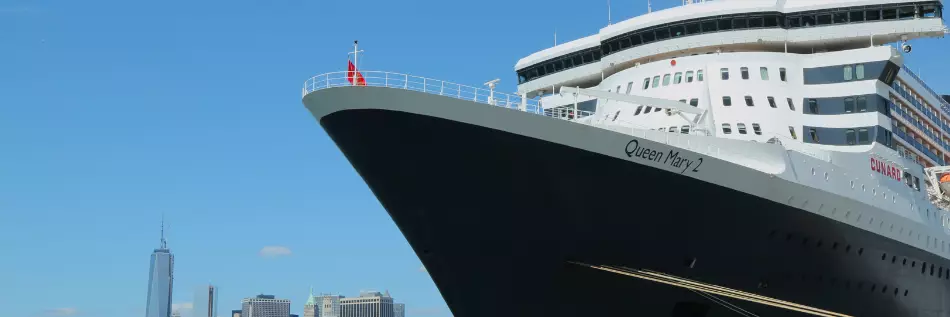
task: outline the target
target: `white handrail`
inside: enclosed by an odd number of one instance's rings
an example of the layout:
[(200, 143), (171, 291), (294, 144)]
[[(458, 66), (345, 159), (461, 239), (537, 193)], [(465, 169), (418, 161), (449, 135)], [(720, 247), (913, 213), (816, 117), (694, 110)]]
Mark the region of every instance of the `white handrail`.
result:
[[(392, 88), (410, 90), (467, 100), (508, 108), (514, 108), (533, 113), (544, 114), (537, 99), (525, 99), (521, 96), (494, 91), (494, 97), (491, 90), (459, 84), (441, 80), (399, 73), (379, 71), (359, 71), (365, 81), (365, 86)], [(322, 74), (312, 77), (304, 83), (303, 96), (315, 91), (334, 87), (353, 86), (351, 73), (347, 71), (340, 71)]]

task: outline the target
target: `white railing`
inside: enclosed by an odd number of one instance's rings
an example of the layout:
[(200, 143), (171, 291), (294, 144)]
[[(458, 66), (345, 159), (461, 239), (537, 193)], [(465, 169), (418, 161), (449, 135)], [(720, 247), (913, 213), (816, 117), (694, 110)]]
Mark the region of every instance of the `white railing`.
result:
[[(486, 89), (463, 85), (436, 79), (422, 77), (398, 73), (378, 71), (360, 71), (365, 81), (365, 86), (392, 88), (410, 90), (467, 100), (501, 107), (517, 109), (533, 113), (544, 114), (537, 100), (524, 98), (518, 95), (503, 93)], [(346, 71), (341, 71), (322, 74), (312, 77), (305, 82), (303, 89), (303, 96), (318, 90), (336, 87), (355, 86), (350, 81), (352, 74)], [(555, 117), (553, 112), (549, 116)]]

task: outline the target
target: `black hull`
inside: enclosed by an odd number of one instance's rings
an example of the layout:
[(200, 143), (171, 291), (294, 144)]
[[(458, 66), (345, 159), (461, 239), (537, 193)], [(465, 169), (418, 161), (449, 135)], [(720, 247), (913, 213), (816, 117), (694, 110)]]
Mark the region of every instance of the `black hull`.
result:
[[(734, 190), (632, 162), (516, 134), (428, 116), (385, 110), (341, 110), (324, 117), (319, 121), (379, 199), (425, 265), (455, 316), (741, 316), (689, 290), (571, 264), (577, 262), (652, 270), (854, 316), (947, 316), (947, 263), (933, 255), (879, 235), (828, 218)], [(800, 313), (755, 303), (726, 298), (730, 302), (760, 316), (804, 316)], [(931, 276), (929, 264), (937, 267)]]

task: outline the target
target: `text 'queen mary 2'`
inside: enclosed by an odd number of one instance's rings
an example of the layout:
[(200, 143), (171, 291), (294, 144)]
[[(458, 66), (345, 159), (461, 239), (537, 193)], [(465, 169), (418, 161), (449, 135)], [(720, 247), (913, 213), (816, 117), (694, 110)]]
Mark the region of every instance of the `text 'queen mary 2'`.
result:
[(494, 82), (482, 89), (426, 78), (387, 72), (342, 72), (317, 75), (305, 83), (302, 100), (379, 199), (424, 264), (455, 316), (950, 316), (950, 203), (941, 187), (950, 157), (950, 97), (938, 94), (902, 64), (911, 39), (943, 37), (947, 33), (940, 1), (856, 0), (737, 0), (694, 3), (651, 13), (605, 27), (596, 34), (533, 53), (517, 62), (518, 94), (494, 93)]

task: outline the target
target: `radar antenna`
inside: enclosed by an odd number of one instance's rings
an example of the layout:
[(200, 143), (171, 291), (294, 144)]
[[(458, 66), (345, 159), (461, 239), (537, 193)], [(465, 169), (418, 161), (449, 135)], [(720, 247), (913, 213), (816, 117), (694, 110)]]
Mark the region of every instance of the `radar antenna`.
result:
[(166, 249), (167, 247), (167, 245), (164, 234), (164, 213), (162, 214), (161, 223), (161, 229), (160, 248), (162, 249)]

